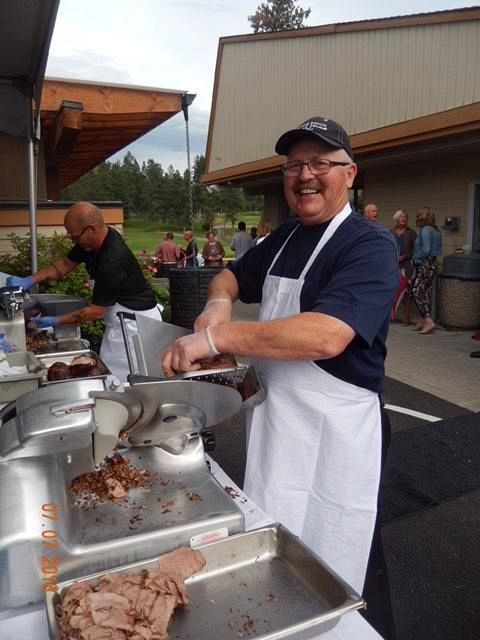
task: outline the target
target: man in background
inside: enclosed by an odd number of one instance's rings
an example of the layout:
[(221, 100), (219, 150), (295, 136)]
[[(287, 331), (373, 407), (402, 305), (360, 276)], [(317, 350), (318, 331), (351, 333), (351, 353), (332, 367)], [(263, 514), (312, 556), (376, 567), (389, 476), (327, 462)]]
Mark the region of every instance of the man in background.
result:
[(377, 220), (378, 214), (378, 209), (377, 205), (373, 203), (370, 203), (365, 206), (364, 213), (364, 217), (374, 222), (378, 221)]
[[(64, 225), (73, 246), (67, 255), (28, 277), (22, 278), (11, 276), (7, 279), (7, 286), (21, 286), (27, 290), (35, 284), (50, 280), (61, 280), (81, 264), (85, 265), (93, 286), (92, 301), (88, 306), (60, 316), (45, 316), (30, 318), (38, 327), (43, 328), (66, 324), (80, 324), (85, 322), (103, 319), (106, 325), (100, 351), (100, 357), (113, 374), (122, 382), (126, 381), (129, 370), (123, 336), (117, 312), (130, 312), (161, 320), (161, 316), (153, 291), (146, 281), (139, 263), (118, 232), (106, 225), (101, 210), (93, 204), (86, 202), (78, 202), (65, 213)], [(136, 333), (135, 323), (127, 322), (127, 330), (130, 335)]]
[(235, 260), (237, 260), (243, 256), (253, 245), (253, 240), (250, 234), (246, 233), (246, 226), (245, 222), (241, 221), (238, 224), (238, 232), (234, 234), (231, 243), (231, 248), (235, 253)]
[(163, 241), (157, 248), (155, 253), (155, 257), (159, 258), (161, 262), (160, 273), (161, 277), (168, 277), (168, 272), (170, 268), (175, 267), (181, 255), (181, 248), (174, 242), (173, 237), (174, 237), (172, 232), (167, 232)]

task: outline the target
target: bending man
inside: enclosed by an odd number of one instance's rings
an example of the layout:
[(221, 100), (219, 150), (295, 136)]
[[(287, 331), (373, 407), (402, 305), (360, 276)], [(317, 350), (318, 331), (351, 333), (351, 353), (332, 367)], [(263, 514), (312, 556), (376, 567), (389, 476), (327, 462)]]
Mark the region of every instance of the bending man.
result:
[[(65, 228), (74, 245), (68, 254), (54, 263), (26, 278), (12, 276), (7, 279), (7, 285), (18, 285), (28, 289), (34, 284), (49, 280), (61, 280), (81, 263), (85, 263), (93, 288), (92, 303), (83, 308), (62, 316), (50, 316), (31, 318), (40, 327), (55, 326), (59, 324), (78, 324), (104, 318), (106, 325), (100, 352), (100, 357), (111, 371), (124, 383), (129, 372), (124, 342), (117, 313), (119, 311), (133, 312), (161, 320), (161, 316), (153, 292), (144, 277), (139, 263), (118, 232), (106, 225), (101, 210), (93, 204), (85, 202), (78, 202), (67, 211), (64, 220)], [(129, 333), (135, 331), (130, 322)]]

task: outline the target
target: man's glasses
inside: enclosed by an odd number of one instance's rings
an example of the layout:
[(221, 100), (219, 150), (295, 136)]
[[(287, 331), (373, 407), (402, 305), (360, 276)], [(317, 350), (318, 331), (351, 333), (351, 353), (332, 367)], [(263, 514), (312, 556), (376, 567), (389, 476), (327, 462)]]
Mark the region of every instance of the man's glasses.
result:
[(90, 226), (91, 225), (86, 225), (80, 233), (76, 235), (68, 233), (67, 232), (67, 236), (72, 242), (77, 243), (78, 241), (84, 233)]
[(305, 165), (307, 166), (310, 172), (314, 175), (324, 175), (328, 173), (332, 167), (339, 166), (347, 166), (351, 164), (351, 162), (346, 162), (332, 161), (325, 159), (316, 159), (304, 162), (294, 161), (288, 162), (282, 165), (282, 171), (285, 176), (290, 177), (298, 177), (301, 173)]

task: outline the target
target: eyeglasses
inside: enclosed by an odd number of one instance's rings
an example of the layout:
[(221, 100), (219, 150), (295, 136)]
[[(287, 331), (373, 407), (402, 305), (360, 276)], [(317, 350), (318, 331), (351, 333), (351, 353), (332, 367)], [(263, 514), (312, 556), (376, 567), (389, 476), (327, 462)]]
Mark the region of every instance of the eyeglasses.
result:
[(84, 233), (91, 225), (86, 225), (80, 233), (76, 235), (68, 233), (67, 232), (67, 236), (72, 242), (77, 243), (78, 241)]
[(288, 162), (282, 165), (282, 171), (285, 176), (290, 177), (297, 177), (302, 173), (303, 166), (307, 166), (310, 172), (314, 175), (323, 175), (328, 174), (332, 167), (339, 166), (347, 166), (353, 163), (349, 162), (344, 162), (332, 161), (325, 159), (316, 159), (304, 162), (294, 161)]

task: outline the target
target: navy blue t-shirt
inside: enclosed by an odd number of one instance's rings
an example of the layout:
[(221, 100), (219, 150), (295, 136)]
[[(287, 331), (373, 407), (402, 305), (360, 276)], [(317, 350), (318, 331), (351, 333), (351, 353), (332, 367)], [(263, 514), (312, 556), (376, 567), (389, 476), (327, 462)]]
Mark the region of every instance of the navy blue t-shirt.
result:
[[(389, 232), (376, 223), (370, 222), (357, 213), (352, 213), (340, 226), (318, 255), (306, 276), (300, 299), (301, 312), (317, 311), (337, 318), (348, 324), (357, 334), (344, 352), (334, 358), (316, 361), (317, 365), (335, 377), (355, 385), (379, 393), (383, 391), (384, 361), (386, 354), (386, 341), (392, 304), (399, 280), (399, 273), (395, 241)], [(329, 222), (313, 226), (304, 226), (295, 218), (284, 223), (261, 243), (251, 249), (240, 259), (228, 265), (238, 282), (241, 301), (248, 303), (257, 303), (261, 301), (263, 283), (268, 270), (275, 256), (293, 229), (298, 227), (272, 269), (272, 275), (297, 279), (300, 275), (314, 249), (328, 226)]]

